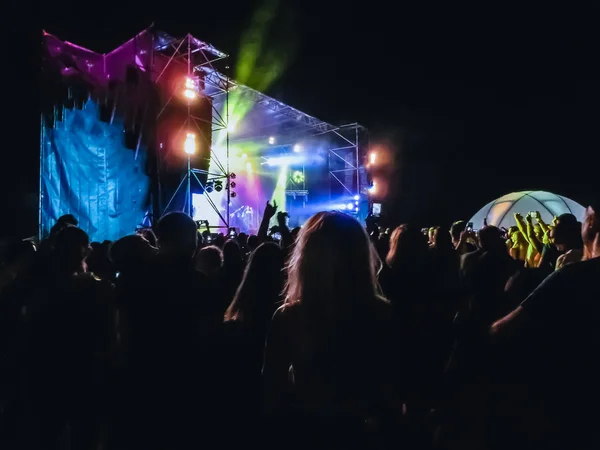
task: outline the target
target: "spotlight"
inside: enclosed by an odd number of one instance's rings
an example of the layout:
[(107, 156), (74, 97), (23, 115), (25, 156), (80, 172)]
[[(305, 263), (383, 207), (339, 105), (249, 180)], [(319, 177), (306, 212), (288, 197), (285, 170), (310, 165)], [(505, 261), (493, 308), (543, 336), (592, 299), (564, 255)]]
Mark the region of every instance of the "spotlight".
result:
[(236, 183), (232, 181), (230, 184), (230, 188), (232, 188), (232, 189), (236, 187)]
[(299, 144), (295, 144), (293, 148), (293, 151), (298, 153), (302, 151), (302, 146)]
[(184, 145), (184, 150), (188, 155), (192, 155), (196, 152), (197, 148), (196, 141), (196, 135), (193, 133), (187, 133), (187, 136)]
[(190, 77), (186, 77), (185, 82), (185, 89), (183, 95), (189, 100), (193, 100), (195, 99), (197, 95), (196, 91), (198, 90), (198, 85), (197, 80), (194, 79)]
[(216, 181), (214, 184), (214, 188), (216, 192), (221, 192), (223, 188), (223, 185), (221, 181)]
[(231, 192), (230, 195), (231, 198), (235, 198), (237, 196), (236, 192)]
[(298, 170), (296, 172), (295, 170), (292, 176), (294, 183), (299, 184), (303, 183), (305, 181), (305, 177), (303, 172)]
[(236, 179), (236, 175), (235, 173), (231, 173), (230, 176), (231, 179)]
[(272, 136), (268, 138), (268, 143), (271, 145), (275, 144), (275, 138)]
[(186, 77), (185, 85), (186, 89), (194, 89), (196, 88), (196, 84), (194, 79), (189, 77)]
[(360, 196), (359, 195), (355, 195), (354, 198), (355, 202), (356, 201), (360, 200)]
[(347, 209), (352, 210), (354, 206), (352, 203), (348, 203), (346, 206)]
[(376, 160), (376, 153), (374, 152), (373, 151), (370, 155), (370, 164), (375, 164)]
[(358, 201), (355, 201), (355, 204), (358, 208), (359, 202)]
[(213, 183), (211, 182), (207, 182), (205, 186), (205, 192), (210, 193), (213, 191)]
[(346, 210), (347, 208), (348, 207), (344, 204), (342, 205), (340, 205), (340, 209), (342, 210)]

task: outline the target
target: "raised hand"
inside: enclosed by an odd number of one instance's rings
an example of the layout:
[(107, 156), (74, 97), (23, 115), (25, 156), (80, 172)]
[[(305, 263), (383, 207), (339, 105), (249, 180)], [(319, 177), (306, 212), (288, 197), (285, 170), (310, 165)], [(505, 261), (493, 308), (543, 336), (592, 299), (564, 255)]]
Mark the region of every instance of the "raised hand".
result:
[(277, 220), (279, 224), (285, 224), (286, 222), (286, 218), (289, 217), (288, 213), (283, 211), (281, 211), (277, 213)]
[(533, 211), (533, 217), (538, 221), (542, 220), (541, 219), (541, 213), (539, 211), (535, 211), (534, 213)]
[(277, 210), (277, 204), (274, 200), (272, 205), (268, 200), (265, 207), (264, 216), (269, 219), (270, 219), (276, 214)]

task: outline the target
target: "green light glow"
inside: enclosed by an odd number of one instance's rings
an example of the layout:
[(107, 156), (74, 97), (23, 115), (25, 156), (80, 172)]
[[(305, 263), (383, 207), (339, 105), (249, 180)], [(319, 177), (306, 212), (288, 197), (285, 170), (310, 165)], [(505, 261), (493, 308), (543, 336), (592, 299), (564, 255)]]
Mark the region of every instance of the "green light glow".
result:
[(280, 171), (278, 177), (276, 186), (272, 196), (271, 200), (276, 202), (278, 206), (279, 211), (286, 211), (286, 192), (288, 176), (288, 172), (289, 168), (285, 165), (280, 167)]
[(292, 176), (292, 179), (295, 184), (300, 184), (304, 183), (305, 179), (305, 176), (303, 172), (298, 170), (296, 172), (295, 170)]

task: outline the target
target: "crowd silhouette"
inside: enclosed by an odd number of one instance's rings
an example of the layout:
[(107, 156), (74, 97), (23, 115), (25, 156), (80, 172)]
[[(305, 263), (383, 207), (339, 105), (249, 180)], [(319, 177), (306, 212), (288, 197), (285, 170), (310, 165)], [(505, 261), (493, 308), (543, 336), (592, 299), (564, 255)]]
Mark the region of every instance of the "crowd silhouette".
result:
[(111, 242), (91, 242), (72, 215), (62, 216), (44, 241), (20, 240), (5, 251), (0, 272), (0, 448), (60, 450), (238, 448), (245, 446), (297, 448), (398, 448), (417, 449), (600, 448), (598, 425), (600, 330), (600, 200), (589, 203), (583, 224), (570, 215), (558, 216), (552, 224), (545, 224), (537, 213), (516, 217), (517, 226), (507, 231), (489, 225), (475, 232), (462, 220), (449, 227), (421, 230), (405, 224), (391, 231), (380, 228), (372, 216), (363, 227), (354, 217), (338, 212), (320, 212), (308, 220), (301, 229), (288, 229), (287, 214), (268, 202), (257, 235), (210, 235), (183, 213), (168, 213), (153, 227)]

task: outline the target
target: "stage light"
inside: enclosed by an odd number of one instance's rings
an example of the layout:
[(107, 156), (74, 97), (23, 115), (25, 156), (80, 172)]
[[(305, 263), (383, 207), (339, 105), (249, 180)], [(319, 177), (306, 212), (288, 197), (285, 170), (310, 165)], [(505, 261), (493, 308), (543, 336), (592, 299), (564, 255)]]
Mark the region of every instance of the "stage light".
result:
[(370, 164), (375, 164), (376, 160), (376, 153), (374, 152), (373, 151), (370, 155)]
[(186, 77), (185, 84), (184, 96), (188, 99), (190, 100), (194, 100), (197, 96), (196, 92), (198, 88), (197, 81), (192, 78), (188, 77)]
[(268, 138), (268, 143), (271, 145), (275, 144), (275, 138), (272, 136)]
[(305, 177), (303, 172), (298, 170), (293, 172), (292, 178), (294, 182), (294, 183), (299, 184), (304, 182), (305, 181)]
[(302, 146), (299, 144), (295, 144), (293, 148), (293, 151), (297, 153), (302, 151)]
[(236, 175), (235, 173), (231, 173), (230, 176), (231, 179), (236, 179)]
[(226, 128), (229, 133), (233, 133), (235, 130), (235, 125), (233, 123), (229, 123), (231, 124), (228, 124)]
[(230, 195), (231, 198), (235, 198), (237, 196), (236, 192), (231, 192)]
[(236, 183), (232, 181), (230, 184), (230, 188), (232, 188), (232, 189), (236, 187), (237, 185)]
[(205, 192), (210, 193), (213, 191), (213, 182), (211, 181), (209, 182), (207, 182), (205, 186)]
[(221, 192), (223, 188), (223, 186), (222, 181), (215, 181), (214, 186), (215, 191), (217, 192)]
[(346, 210), (347, 208), (348, 207), (344, 204), (342, 205), (340, 205), (340, 209), (342, 210)]
[(359, 211), (359, 207), (357, 205), (355, 208), (355, 211)]
[(188, 77), (186, 77), (185, 85), (186, 89), (194, 89), (196, 88), (196, 84), (194, 80), (192, 78)]
[(354, 198), (355, 202), (356, 201), (360, 200), (360, 196), (359, 195), (355, 195)]
[(196, 137), (194, 133), (187, 133), (187, 136), (184, 145), (184, 152), (190, 155), (196, 154), (195, 153), (197, 149), (196, 141)]
[(358, 208), (359, 202), (358, 201), (355, 201), (355, 204)]
[(352, 203), (348, 203), (346, 206), (348, 210), (349, 208), (349, 210), (353, 209), (354, 205)]

